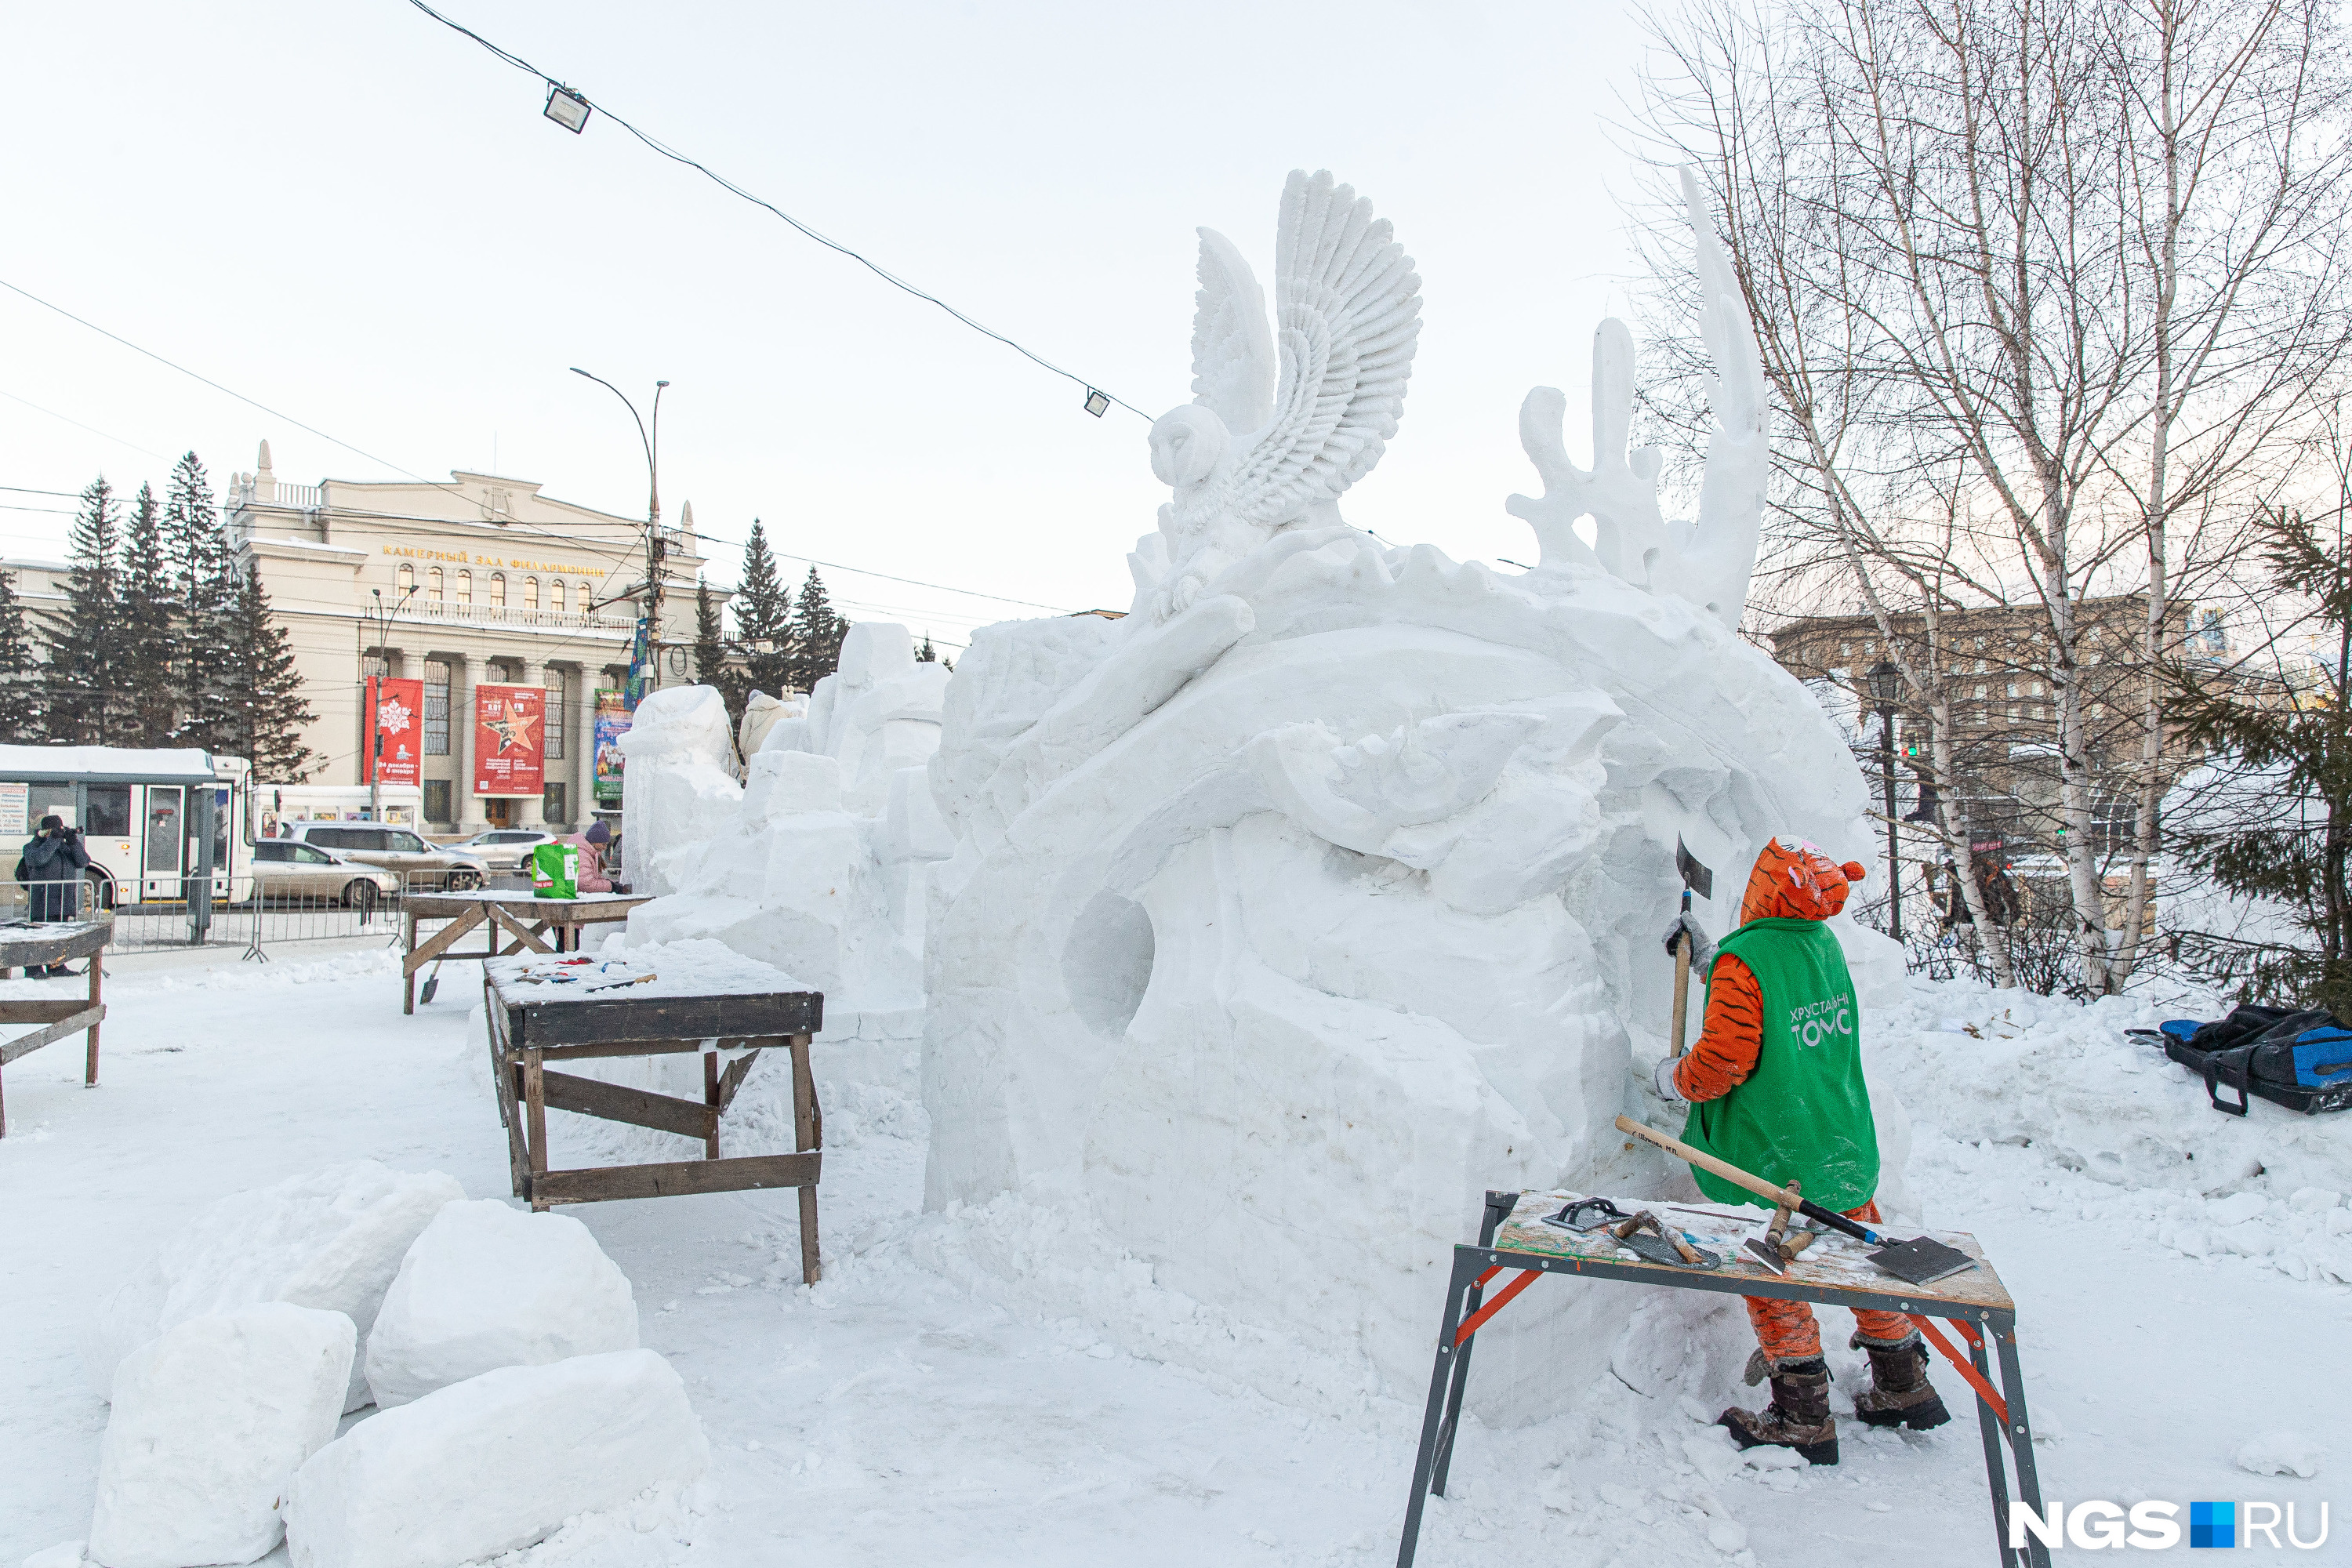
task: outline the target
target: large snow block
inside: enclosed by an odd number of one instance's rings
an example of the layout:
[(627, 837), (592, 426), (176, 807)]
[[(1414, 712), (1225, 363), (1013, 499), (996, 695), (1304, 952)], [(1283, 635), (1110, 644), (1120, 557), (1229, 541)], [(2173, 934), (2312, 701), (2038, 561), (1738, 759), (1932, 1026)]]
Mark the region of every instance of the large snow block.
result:
[[(465, 1196), (457, 1181), (443, 1173), (397, 1173), (373, 1161), (331, 1167), (219, 1200), (197, 1215), (101, 1303), (84, 1336), (83, 1364), (96, 1392), (107, 1397), (121, 1358), (174, 1324), (274, 1300), (347, 1315), (363, 1343), (406, 1250), (441, 1206)], [(355, 1357), (343, 1409), (358, 1409), (371, 1398)]]
[(344, 1313), (268, 1302), (182, 1322), (124, 1357), (116, 1374), (110, 1416), (100, 1447), (96, 1501), (87, 1551), (104, 1568), (167, 1568), (248, 1563), (271, 1552), (283, 1531), (280, 1508), (289, 1480), (307, 1459), (334, 1438), (355, 1349), (354, 1324)]
[(630, 1283), (581, 1222), (569, 1216), (520, 1211), (494, 1199), (447, 1204), (408, 1249), (366, 1343), (365, 1375), (379, 1407), (387, 1409), (499, 1367), (544, 1364), (583, 1354), (634, 1349), (638, 1343), (637, 1316)]
[(316, 1453), (296, 1476), (288, 1504), (288, 1531), (295, 1568), (448, 1568), (533, 1543), (579, 1512), (614, 1508), (656, 1484), (692, 1481), (708, 1467), (709, 1448), (678, 1376), (658, 1353), (638, 1349), (486, 1373), (371, 1418)]

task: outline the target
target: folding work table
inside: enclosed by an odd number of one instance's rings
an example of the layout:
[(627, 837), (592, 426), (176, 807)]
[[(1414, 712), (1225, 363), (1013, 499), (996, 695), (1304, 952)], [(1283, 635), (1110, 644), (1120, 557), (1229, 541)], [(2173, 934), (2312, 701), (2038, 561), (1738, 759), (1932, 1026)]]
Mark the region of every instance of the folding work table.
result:
[[(1554, 1274), (1904, 1313), (1975, 1393), (2000, 1563), (2004, 1568), (2050, 1568), (2047, 1549), (2029, 1533), (2025, 1548), (2009, 1547), (2010, 1488), (2004, 1471), (2004, 1445), (2014, 1463), (2020, 1498), (2038, 1513), (2042, 1508), (2017, 1347), (2015, 1306), (1974, 1238), (1960, 1233), (1927, 1233), (1974, 1258), (1978, 1267), (1917, 1287), (1872, 1268), (1862, 1247), (1833, 1233), (1824, 1235), (1781, 1274), (1775, 1274), (1741, 1249), (1747, 1236), (1761, 1236), (1770, 1211), (1643, 1199), (1617, 1200), (1628, 1213), (1645, 1206), (1724, 1260), (1719, 1268), (1704, 1269), (1647, 1262), (1618, 1246), (1605, 1229), (1577, 1233), (1543, 1223), (1581, 1194), (1487, 1192), (1479, 1243), (1456, 1246), (1399, 1554), (1398, 1568), (1412, 1568), (1426, 1497), (1444, 1494), (1476, 1331), (1538, 1278)], [(1937, 1317), (1948, 1321), (1967, 1345), (1966, 1359), (1933, 1323)], [(1506, 1270), (1520, 1271), (1489, 1300), (1483, 1299), (1486, 1286)], [(1991, 1360), (1998, 1361), (2000, 1389), (1993, 1387)]]
[[(633, 910), (650, 900), (650, 895), (583, 893), (572, 899), (542, 898), (527, 891), (478, 890), (465, 892), (411, 892), (404, 895), (404, 1014), (415, 1013), (417, 972), (444, 960), (479, 961), (526, 951), (540, 952), (577, 951), (585, 925), (625, 921)], [(453, 944), (478, 927), (486, 927), (484, 949), (453, 953)], [(420, 921), (446, 921), (420, 943)], [(552, 933), (554, 947), (539, 939)]]

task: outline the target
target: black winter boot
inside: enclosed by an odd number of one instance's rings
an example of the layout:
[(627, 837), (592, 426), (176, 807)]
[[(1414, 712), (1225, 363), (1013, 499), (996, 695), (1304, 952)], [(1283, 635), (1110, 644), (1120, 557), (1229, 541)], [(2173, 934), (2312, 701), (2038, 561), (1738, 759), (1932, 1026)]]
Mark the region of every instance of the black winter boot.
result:
[(1835, 1422), (1829, 1409), (1828, 1393), (1829, 1373), (1822, 1359), (1815, 1357), (1802, 1361), (1776, 1363), (1770, 1368), (1771, 1402), (1759, 1413), (1736, 1407), (1725, 1410), (1717, 1424), (1726, 1427), (1742, 1449), (1761, 1446), (1791, 1447), (1811, 1465), (1836, 1465), (1840, 1460)]
[(1872, 1388), (1855, 1397), (1854, 1413), (1864, 1423), (1875, 1426), (1904, 1426), (1919, 1432), (1939, 1426), (1951, 1419), (1948, 1411), (1927, 1376), (1928, 1352), (1920, 1334), (1916, 1330), (1897, 1341), (1881, 1341), (1855, 1332), (1849, 1345), (1867, 1352), (1873, 1376)]

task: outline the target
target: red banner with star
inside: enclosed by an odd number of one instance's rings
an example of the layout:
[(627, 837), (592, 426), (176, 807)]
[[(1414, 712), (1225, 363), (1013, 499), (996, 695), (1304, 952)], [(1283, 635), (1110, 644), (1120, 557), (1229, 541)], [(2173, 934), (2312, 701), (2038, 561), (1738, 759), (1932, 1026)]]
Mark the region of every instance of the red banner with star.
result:
[(399, 785), (415, 785), (420, 780), (421, 723), (424, 689), (422, 679), (371, 677), (369, 680), (373, 782)]
[(539, 687), (482, 684), (475, 687), (474, 795), (484, 796), (534, 796), (543, 794), (544, 690)]

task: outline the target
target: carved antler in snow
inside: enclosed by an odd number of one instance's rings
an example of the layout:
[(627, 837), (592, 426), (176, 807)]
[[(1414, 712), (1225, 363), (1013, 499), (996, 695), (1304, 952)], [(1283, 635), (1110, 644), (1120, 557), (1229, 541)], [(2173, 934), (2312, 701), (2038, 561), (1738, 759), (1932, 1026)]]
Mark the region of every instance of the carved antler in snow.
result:
[[(1735, 629), (1744, 606), (1757, 550), (1769, 459), (1765, 431), (1765, 386), (1752, 326), (1732, 268), (1713, 231), (1694, 174), (1685, 168), (1681, 178), (1697, 258), (1700, 336), (1717, 374), (1706, 390), (1713, 420), (1696, 521), (1665, 525), (1656, 499), (1661, 456), (1655, 447), (1628, 448), (1633, 397), (1632, 336), (1620, 321), (1604, 321), (1595, 333), (1592, 378), (1593, 468), (1581, 469), (1567, 455), (1564, 439), (1565, 396), (1553, 387), (1536, 387), (1524, 401), (1520, 416), (1521, 444), (1546, 485), (1540, 500), (1514, 494), (1506, 508), (1534, 528), (1539, 546), (1538, 568), (1597, 567), (1650, 592), (1674, 594), (1699, 605)], [(1594, 519), (1595, 545), (1586, 546), (1572, 525), (1587, 514)]]

